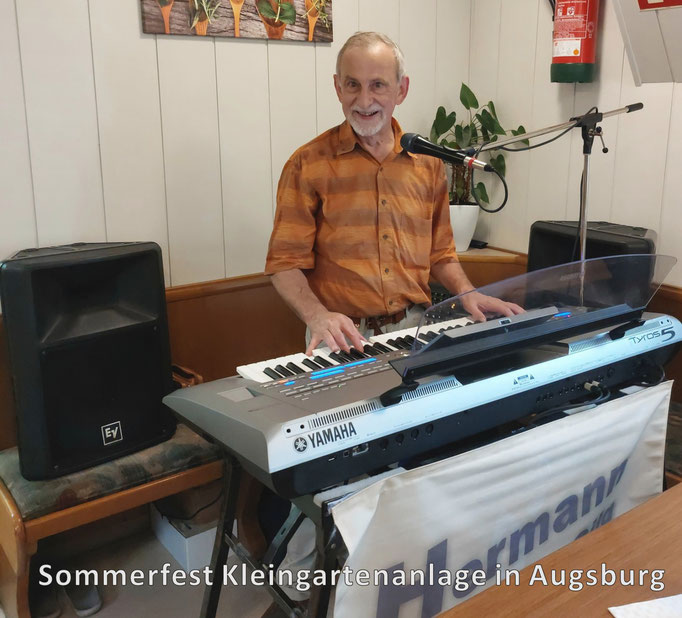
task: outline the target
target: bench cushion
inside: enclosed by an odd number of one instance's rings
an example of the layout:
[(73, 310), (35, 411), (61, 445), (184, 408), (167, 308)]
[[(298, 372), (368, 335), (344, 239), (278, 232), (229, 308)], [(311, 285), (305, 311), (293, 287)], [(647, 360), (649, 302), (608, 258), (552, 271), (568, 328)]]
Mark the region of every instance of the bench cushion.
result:
[(24, 521), (33, 519), (142, 484), (190, 468), (214, 461), (220, 457), (219, 448), (207, 441), (184, 425), (178, 424), (175, 435), (166, 441), (135, 453), (66, 476), (44, 481), (28, 481), (20, 473), (18, 451), (15, 447), (0, 452), (0, 477), (13, 497)]

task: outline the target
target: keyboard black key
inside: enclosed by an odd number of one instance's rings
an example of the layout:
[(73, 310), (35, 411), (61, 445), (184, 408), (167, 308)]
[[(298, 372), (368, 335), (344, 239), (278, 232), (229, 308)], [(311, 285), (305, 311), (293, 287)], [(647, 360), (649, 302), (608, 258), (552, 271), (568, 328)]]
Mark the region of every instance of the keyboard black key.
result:
[(313, 370), (317, 370), (322, 368), (323, 366), (319, 364), (308, 358), (305, 358), (300, 362)]
[(356, 360), (360, 360), (368, 357), (367, 356), (367, 355), (352, 347), (351, 346), (349, 354)]
[(439, 333), (433, 332), (434, 331), (431, 331), (423, 333), (424, 338), (429, 342), (436, 338), (437, 337)]
[(400, 342), (396, 339), (390, 339), (385, 342), (391, 345), (397, 349), (410, 349), (410, 346), (405, 343), (404, 341)]
[(413, 336), (409, 335), (405, 335), (403, 338), (406, 342), (412, 346), (415, 342), (415, 338)]
[(283, 376), (278, 373), (274, 370), (268, 367), (266, 367), (263, 371), (267, 376), (273, 379), (279, 379)]
[(355, 359), (351, 354), (340, 350), (337, 354), (346, 360), (343, 362), (351, 362), (358, 359)]
[(365, 355), (372, 356), (377, 356), (381, 354), (381, 352), (374, 346), (367, 344), (363, 347), (363, 351)]
[(400, 337), (396, 337), (396, 341), (402, 345), (404, 349), (411, 349), (411, 344), (404, 339), (406, 338)]
[(286, 377), (290, 377), (296, 375), (292, 371), (286, 368), (281, 365), (277, 365), (274, 369), (283, 376)]
[(372, 344), (372, 347), (382, 353), (388, 353), (392, 351), (390, 348), (383, 344), (376, 342)]
[(338, 352), (330, 352), (328, 355), (330, 358), (340, 364), (343, 364), (349, 361), (341, 356), (341, 352), (340, 351)]
[(305, 370), (300, 367), (292, 362), (288, 362), (290, 363), (287, 363), (286, 367), (296, 374), (300, 374), (305, 373)]
[(333, 367), (334, 365), (326, 359), (325, 358), (318, 355), (319, 356), (314, 356), (313, 359), (316, 363), (323, 367)]

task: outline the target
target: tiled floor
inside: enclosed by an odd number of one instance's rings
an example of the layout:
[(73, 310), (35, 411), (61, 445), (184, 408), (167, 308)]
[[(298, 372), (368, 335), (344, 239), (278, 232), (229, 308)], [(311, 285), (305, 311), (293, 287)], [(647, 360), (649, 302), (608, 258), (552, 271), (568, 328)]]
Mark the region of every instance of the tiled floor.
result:
[[(99, 618), (139, 617), (148, 618), (160, 617), (167, 618), (192, 618), (199, 615), (204, 586), (176, 586), (170, 583), (165, 587), (159, 583), (153, 586), (100, 586), (99, 590), (103, 600), (103, 608), (95, 615)], [(139, 569), (146, 573), (150, 570), (161, 569), (164, 563), (169, 562), (171, 572), (181, 567), (156, 539), (152, 532), (148, 531), (131, 536), (121, 542), (92, 551), (79, 557), (78, 562), (67, 565), (73, 569), (95, 569), (101, 574), (104, 569), (123, 569), (128, 575), (134, 570)], [(217, 615), (221, 618), (259, 618), (270, 604), (270, 598), (265, 591), (251, 585), (240, 587), (225, 587), (222, 592)], [(62, 589), (59, 596), (63, 618), (78, 618)], [(233, 564), (233, 556), (227, 566)]]

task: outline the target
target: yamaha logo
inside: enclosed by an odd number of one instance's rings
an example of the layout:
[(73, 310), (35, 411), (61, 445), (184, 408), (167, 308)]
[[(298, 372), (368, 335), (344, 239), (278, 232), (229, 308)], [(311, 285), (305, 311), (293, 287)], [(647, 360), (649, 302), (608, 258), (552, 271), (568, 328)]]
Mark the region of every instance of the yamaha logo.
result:
[(294, 442), (294, 448), (298, 453), (304, 452), (307, 448), (307, 443), (305, 438), (303, 437), (298, 437)]

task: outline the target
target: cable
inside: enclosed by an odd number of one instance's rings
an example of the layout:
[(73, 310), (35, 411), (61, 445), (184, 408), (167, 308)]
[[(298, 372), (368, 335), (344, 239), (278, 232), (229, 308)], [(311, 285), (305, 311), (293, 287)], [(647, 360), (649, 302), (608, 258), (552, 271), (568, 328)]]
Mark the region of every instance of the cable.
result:
[(596, 398), (573, 404), (558, 406), (549, 409), (527, 417), (529, 424), (534, 423), (542, 419), (557, 413), (564, 412), (589, 405), (591, 406), (607, 401), (611, 396), (611, 392), (600, 384), (593, 381), (582, 386), (589, 392), (600, 391)]
[(504, 176), (499, 173), (496, 169), (492, 168), (492, 170), (498, 177), (502, 183), (504, 188), (504, 197), (502, 202), (500, 206), (494, 209), (490, 209), (483, 206), (478, 199), (473, 189), (474, 188), (473, 181), (474, 177), (473, 168), (472, 168), (470, 177), (472, 189), (471, 193), (479, 207), (485, 212), (490, 213), (496, 213), (503, 209), (507, 202), (509, 193), (507, 184)]
[(572, 125), (557, 135), (543, 142), (525, 147), (519, 148), (510, 148), (506, 146), (499, 146), (499, 149), (504, 150), (510, 152), (518, 152), (530, 150), (543, 146), (557, 140), (562, 137), (576, 127), (578, 123)]
[(658, 371), (659, 375), (655, 377), (655, 381), (647, 381), (633, 382), (632, 385), (635, 386), (646, 387), (650, 387), (655, 386), (661, 383), (665, 378), (665, 371), (661, 365), (657, 365), (653, 366), (646, 367), (644, 378), (648, 377), (646, 374), (646, 370), (651, 369), (655, 369)]
[(219, 499), (223, 496), (223, 487), (215, 499), (196, 510), (195, 512), (188, 516), (178, 516), (170, 515), (158, 508), (155, 502), (157, 509), (162, 516), (166, 518), (181, 521), (190, 521), (195, 517), (201, 512), (217, 503)]

